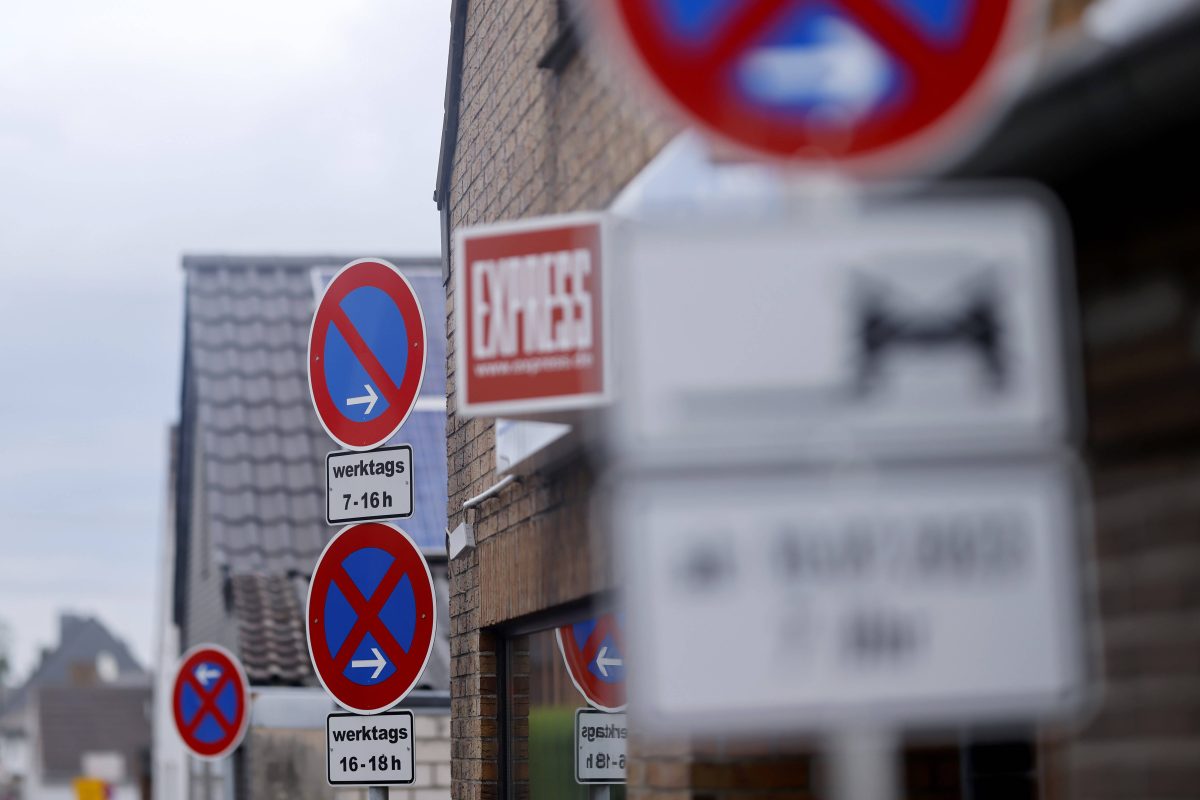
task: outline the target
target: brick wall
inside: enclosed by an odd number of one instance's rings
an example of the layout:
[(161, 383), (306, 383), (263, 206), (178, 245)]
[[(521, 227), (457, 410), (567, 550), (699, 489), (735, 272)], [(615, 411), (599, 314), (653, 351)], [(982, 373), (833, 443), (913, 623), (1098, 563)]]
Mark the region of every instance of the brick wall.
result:
[[(559, 32), (555, 0), (475, 0), (469, 3), (465, 39), (459, 134), (448, 202), (453, 227), (576, 210), (603, 208), (669, 138), (671, 128), (645, 114), (597, 78), (597, 68), (584, 54), (576, 57), (559, 73), (535, 66)], [(453, 798), (496, 798), (499, 794), (496, 640), (485, 628), (586, 596), (608, 584), (604, 566), (591, 564), (586, 522), (591, 471), (578, 461), (512, 486), (477, 510), (474, 521), (477, 549), (451, 562), (451, 635)], [(496, 483), (492, 421), (460, 419), (455, 413), (453, 270), (447, 288), (447, 455), (449, 466), (449, 523), (452, 528), (463, 520), (462, 502)]]
[[(557, 72), (535, 66), (559, 32), (556, 0), (471, 0), (468, 5), (457, 140), (448, 196), (451, 228), (605, 206), (669, 139), (675, 126), (651, 115), (624, 82), (608, 79), (585, 51)], [(488, 628), (579, 599), (611, 585), (606, 565), (592, 562), (586, 513), (592, 474), (586, 461), (578, 460), (516, 483), (472, 513), (478, 547), (451, 562), (452, 796), (458, 800), (502, 797), (497, 638)], [(742, 789), (754, 790), (754, 796), (805, 799), (814, 795), (810, 758), (763, 747), (753, 753), (657, 746), (630, 760), (629, 796), (657, 800), (737, 797)], [(447, 290), (447, 455), (449, 467), (449, 527), (463, 522), (462, 503), (496, 483), (492, 421), (458, 418), (454, 358), (454, 253)], [(958, 793), (957, 774), (949, 778), (944, 757), (910, 752), (907, 767), (921, 797), (951, 797)], [(1056, 5), (1055, 24), (1069, 24), (1085, 4), (1082, 0), (1064, 0)]]
[(1075, 223), (1084, 330), (1090, 460), (1095, 504), (1096, 599), (1103, 624), (1104, 695), (1093, 719), (1051, 751), (1063, 797), (1135, 800), (1200, 796), (1200, 412), (1200, 200), (1195, 193), (1200, 167), (1190, 154), (1195, 140), (1195, 126), (1159, 140), (1154, 151), (1107, 164), (1102, 172), (1081, 176), (1061, 187)]
[(445, 800), (450, 796), (451, 776), (451, 765), (450, 716), (446, 713), (425, 713), (417, 710), (414, 714), (414, 750), (415, 768), (414, 783), (408, 787), (390, 787), (389, 796), (393, 800)]

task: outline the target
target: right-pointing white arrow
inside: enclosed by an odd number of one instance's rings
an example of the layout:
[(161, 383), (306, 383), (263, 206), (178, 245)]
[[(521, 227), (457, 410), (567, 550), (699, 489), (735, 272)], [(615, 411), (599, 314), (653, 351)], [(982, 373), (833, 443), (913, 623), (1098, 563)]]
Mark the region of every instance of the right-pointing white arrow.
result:
[(371, 650), (375, 657), (373, 660), (354, 660), (350, 663), (352, 668), (374, 668), (374, 672), (371, 677), (372, 680), (376, 679), (389, 662), (384, 658), (378, 649), (373, 647)]
[(828, 18), (818, 22), (819, 41), (808, 45), (778, 45), (766, 46), (750, 52), (739, 67), (749, 91), (760, 99), (776, 103), (811, 102), (826, 111), (835, 111), (856, 119), (874, 109), (887, 92), (890, 76), (887, 57), (874, 41), (852, 24), (836, 18)]
[(601, 673), (602, 677), (608, 677), (608, 667), (613, 666), (623, 666), (623, 660), (619, 658), (607, 658), (607, 646), (602, 646), (598, 652), (595, 664)]
[(349, 406), (360, 405), (366, 405), (364, 412), (364, 416), (370, 415), (377, 400), (378, 396), (375, 392), (370, 384), (364, 384), (364, 388), (367, 394), (363, 396), (348, 398), (345, 404)]

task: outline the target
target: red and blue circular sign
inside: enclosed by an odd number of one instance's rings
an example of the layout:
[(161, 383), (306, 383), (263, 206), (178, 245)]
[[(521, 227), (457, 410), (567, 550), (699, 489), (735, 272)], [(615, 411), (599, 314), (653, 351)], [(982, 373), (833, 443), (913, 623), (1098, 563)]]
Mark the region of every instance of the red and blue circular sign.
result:
[(219, 759), (231, 753), (243, 740), (249, 721), (249, 686), (244, 670), (234, 655), (219, 645), (203, 644), (189, 649), (181, 658), (177, 668), (172, 691), (172, 710), (176, 728), (186, 747), (196, 756), (205, 759)]
[(315, 672), (325, 689), (347, 710), (364, 715), (382, 712), (399, 702), (415, 687), (431, 655), (436, 627), (436, 605), (432, 575), (420, 550), (406, 533), (392, 524), (368, 523), (348, 526), (336, 534), (319, 557), (309, 587), (306, 614), (308, 646)]
[(571, 680), (590, 705), (602, 711), (615, 712), (623, 710), (626, 705), (625, 662), (621, 614), (606, 613), (581, 621), (556, 628), (556, 638)]
[(349, 263), (334, 275), (318, 304), (311, 327), (308, 351), (309, 392), (324, 430), (341, 446), (356, 451), (371, 450), (384, 444), (400, 429), (416, 402), (424, 376), (426, 353), (426, 331), (422, 310), (412, 285), (394, 265), (379, 259), (363, 259)]
[(832, 163), (865, 172), (911, 170), (913, 158), (929, 160), (983, 113), (999, 88), (1000, 66), (1021, 46), (1040, 6), (1037, 0), (607, 0), (609, 26), (654, 87), (698, 126), (735, 149), (801, 162)]

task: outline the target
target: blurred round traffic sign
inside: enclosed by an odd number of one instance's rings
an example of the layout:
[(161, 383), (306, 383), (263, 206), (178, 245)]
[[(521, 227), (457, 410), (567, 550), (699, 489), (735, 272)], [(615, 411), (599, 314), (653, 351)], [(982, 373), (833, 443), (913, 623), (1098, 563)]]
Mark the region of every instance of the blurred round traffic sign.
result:
[(416, 402), (425, 373), (426, 331), (419, 301), (410, 283), (394, 265), (380, 259), (363, 259), (349, 263), (333, 276), (314, 313), (308, 348), (309, 387), (314, 407), (324, 429), (342, 447), (360, 451), (373, 449), (387, 442), (404, 423)]
[(217, 645), (203, 644), (189, 649), (180, 659), (173, 682), (172, 709), (176, 728), (186, 747), (197, 757), (208, 759), (222, 758), (236, 749), (243, 739), (248, 724), (249, 687), (245, 673), (236, 657), (226, 649)]
[(556, 628), (556, 638), (571, 680), (590, 705), (602, 711), (615, 712), (623, 710), (626, 704), (626, 693), (623, 634), (620, 616), (612, 613), (606, 613), (578, 622)]
[(652, 85), (700, 129), (738, 150), (800, 162), (829, 165), (863, 173), (906, 172), (946, 150), (985, 113), (1000, 87), (1000, 69), (1023, 43), (1044, 4), (1041, 0), (641, 0), (604, 0), (605, 17), (619, 44)]
[(342, 707), (359, 714), (374, 714), (390, 708), (412, 691), (430, 658), (436, 627), (436, 605), (432, 575), (419, 549), (404, 531), (391, 524), (367, 523), (345, 527), (335, 535), (319, 557), (310, 583), (306, 611), (306, 625), (309, 651), (317, 676), (327, 691)]

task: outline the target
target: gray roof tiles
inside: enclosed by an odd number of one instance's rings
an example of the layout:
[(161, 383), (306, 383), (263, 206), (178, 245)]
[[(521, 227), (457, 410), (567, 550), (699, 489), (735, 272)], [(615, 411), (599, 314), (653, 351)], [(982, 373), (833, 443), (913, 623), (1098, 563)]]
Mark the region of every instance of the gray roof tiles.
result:
[(284, 576), (244, 574), (232, 577), (233, 605), (239, 621), (240, 656), (251, 684), (294, 684), (304, 682), (311, 674), (302, 620), (302, 606), (291, 583)]

